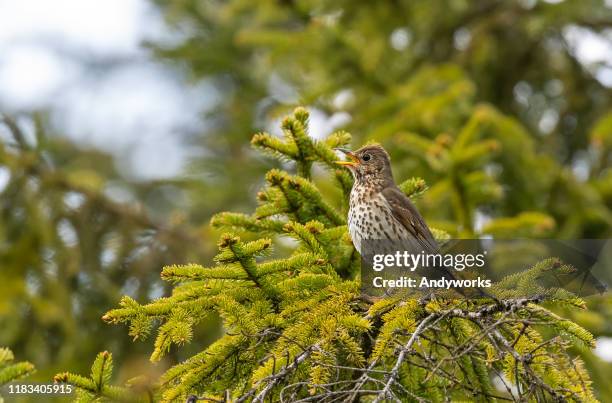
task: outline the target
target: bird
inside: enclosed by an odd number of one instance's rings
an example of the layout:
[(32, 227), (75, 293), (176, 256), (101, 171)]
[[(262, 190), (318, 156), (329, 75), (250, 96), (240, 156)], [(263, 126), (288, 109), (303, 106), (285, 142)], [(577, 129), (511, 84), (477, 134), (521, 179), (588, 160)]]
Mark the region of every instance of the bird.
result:
[(353, 244), (358, 252), (362, 253), (364, 240), (376, 240), (407, 241), (412, 247), (426, 253), (435, 253), (439, 250), (437, 243), (431, 231), (423, 218), (411, 201), (397, 186), (393, 177), (389, 155), (382, 146), (375, 144), (369, 144), (353, 152), (344, 148), (335, 148), (348, 157), (349, 161), (336, 161), (337, 164), (347, 167), (355, 179), (350, 194), (348, 218), (348, 227)]
[[(394, 180), (391, 168), (390, 156), (382, 146), (377, 144), (368, 144), (353, 152), (344, 148), (335, 148), (349, 159), (335, 162), (349, 169), (354, 179), (349, 201), (348, 226), (350, 237), (355, 248), (365, 260), (369, 261), (374, 254), (393, 254), (400, 250), (415, 254), (435, 255), (440, 253), (440, 248), (425, 220), (405, 193), (400, 190)], [(443, 266), (427, 267), (427, 279), (441, 279), (456, 280), (451, 268)], [(465, 290), (452, 287), (461, 294), (467, 296)], [(413, 275), (424, 275), (424, 271), (412, 272)], [(476, 293), (482, 296), (487, 294), (478, 289)], [(373, 275), (362, 271), (362, 282), (365, 275)]]

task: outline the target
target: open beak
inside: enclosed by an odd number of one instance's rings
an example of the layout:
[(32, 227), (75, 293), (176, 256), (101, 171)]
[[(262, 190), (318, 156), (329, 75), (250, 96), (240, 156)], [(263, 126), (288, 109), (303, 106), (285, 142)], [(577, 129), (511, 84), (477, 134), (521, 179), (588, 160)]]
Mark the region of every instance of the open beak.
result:
[(336, 150), (341, 152), (345, 154), (350, 160), (351, 161), (335, 161), (336, 164), (345, 166), (350, 167), (354, 167), (358, 165), (359, 163), (359, 158), (351, 151), (347, 149), (341, 148), (336, 148), (333, 150)]

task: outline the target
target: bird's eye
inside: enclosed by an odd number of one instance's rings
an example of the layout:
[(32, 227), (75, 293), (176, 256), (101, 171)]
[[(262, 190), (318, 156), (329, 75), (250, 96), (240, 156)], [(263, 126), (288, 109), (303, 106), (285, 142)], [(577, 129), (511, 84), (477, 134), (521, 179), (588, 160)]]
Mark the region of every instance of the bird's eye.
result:
[(369, 154), (365, 154), (362, 156), (362, 160), (367, 162), (368, 161), (371, 159), (371, 155)]

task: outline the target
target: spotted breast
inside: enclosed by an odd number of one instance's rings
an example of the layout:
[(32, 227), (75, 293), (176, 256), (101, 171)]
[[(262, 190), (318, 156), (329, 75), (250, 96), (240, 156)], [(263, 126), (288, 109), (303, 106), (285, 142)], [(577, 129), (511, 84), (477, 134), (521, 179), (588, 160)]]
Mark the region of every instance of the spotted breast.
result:
[(362, 242), (365, 240), (399, 240), (409, 238), (410, 234), (404, 226), (394, 217), (391, 206), (381, 192), (382, 188), (375, 186), (356, 183), (353, 187), (350, 196), (350, 207), (348, 217), (348, 223), (349, 231), (353, 243), (358, 252), (362, 253)]

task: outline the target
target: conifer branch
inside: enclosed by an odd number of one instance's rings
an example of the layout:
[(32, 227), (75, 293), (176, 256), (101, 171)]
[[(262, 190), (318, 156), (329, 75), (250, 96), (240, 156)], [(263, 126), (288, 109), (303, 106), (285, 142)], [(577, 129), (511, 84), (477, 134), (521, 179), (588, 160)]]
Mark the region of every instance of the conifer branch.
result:
[(154, 398), (153, 393), (146, 387), (139, 385), (145, 391), (138, 391), (131, 387), (138, 383), (136, 380), (129, 386), (115, 386), (110, 384), (113, 369), (112, 356), (109, 352), (105, 351), (98, 354), (93, 364), (92, 364), (90, 377), (86, 377), (66, 372), (55, 375), (53, 379), (55, 383), (64, 383), (72, 385), (77, 389), (77, 395), (81, 400), (90, 401), (95, 399), (103, 401), (110, 401), (126, 403), (138, 403), (153, 402)]
[(0, 350), (0, 386), (4, 385), (12, 381), (18, 380), (29, 376), (35, 372), (35, 368), (34, 365), (26, 361), (14, 363), (14, 355), (10, 349), (2, 347)]
[(262, 390), (257, 393), (255, 388), (254, 388), (246, 394), (238, 399), (235, 403), (240, 403), (245, 401), (253, 395), (255, 395), (252, 401), (253, 403), (258, 402), (263, 402), (266, 397), (270, 392), (280, 381), (284, 380), (286, 376), (297, 369), (299, 365), (303, 362), (315, 351), (319, 348), (319, 344), (315, 344), (305, 349), (302, 353), (298, 354), (290, 364), (282, 367), (278, 372), (260, 381), (256, 384), (256, 388), (260, 384), (265, 384)]
[[(395, 364), (391, 370), (384, 387), (373, 402), (378, 403), (387, 398), (387, 397), (391, 397), (391, 388), (398, 378), (399, 370), (404, 361), (406, 354), (411, 350), (412, 346), (423, 331), (428, 327), (430, 322), (436, 318), (436, 314), (432, 313), (422, 320), (415, 330), (406, 344), (401, 348)], [(401, 400), (397, 399), (395, 400), (399, 401)]]

